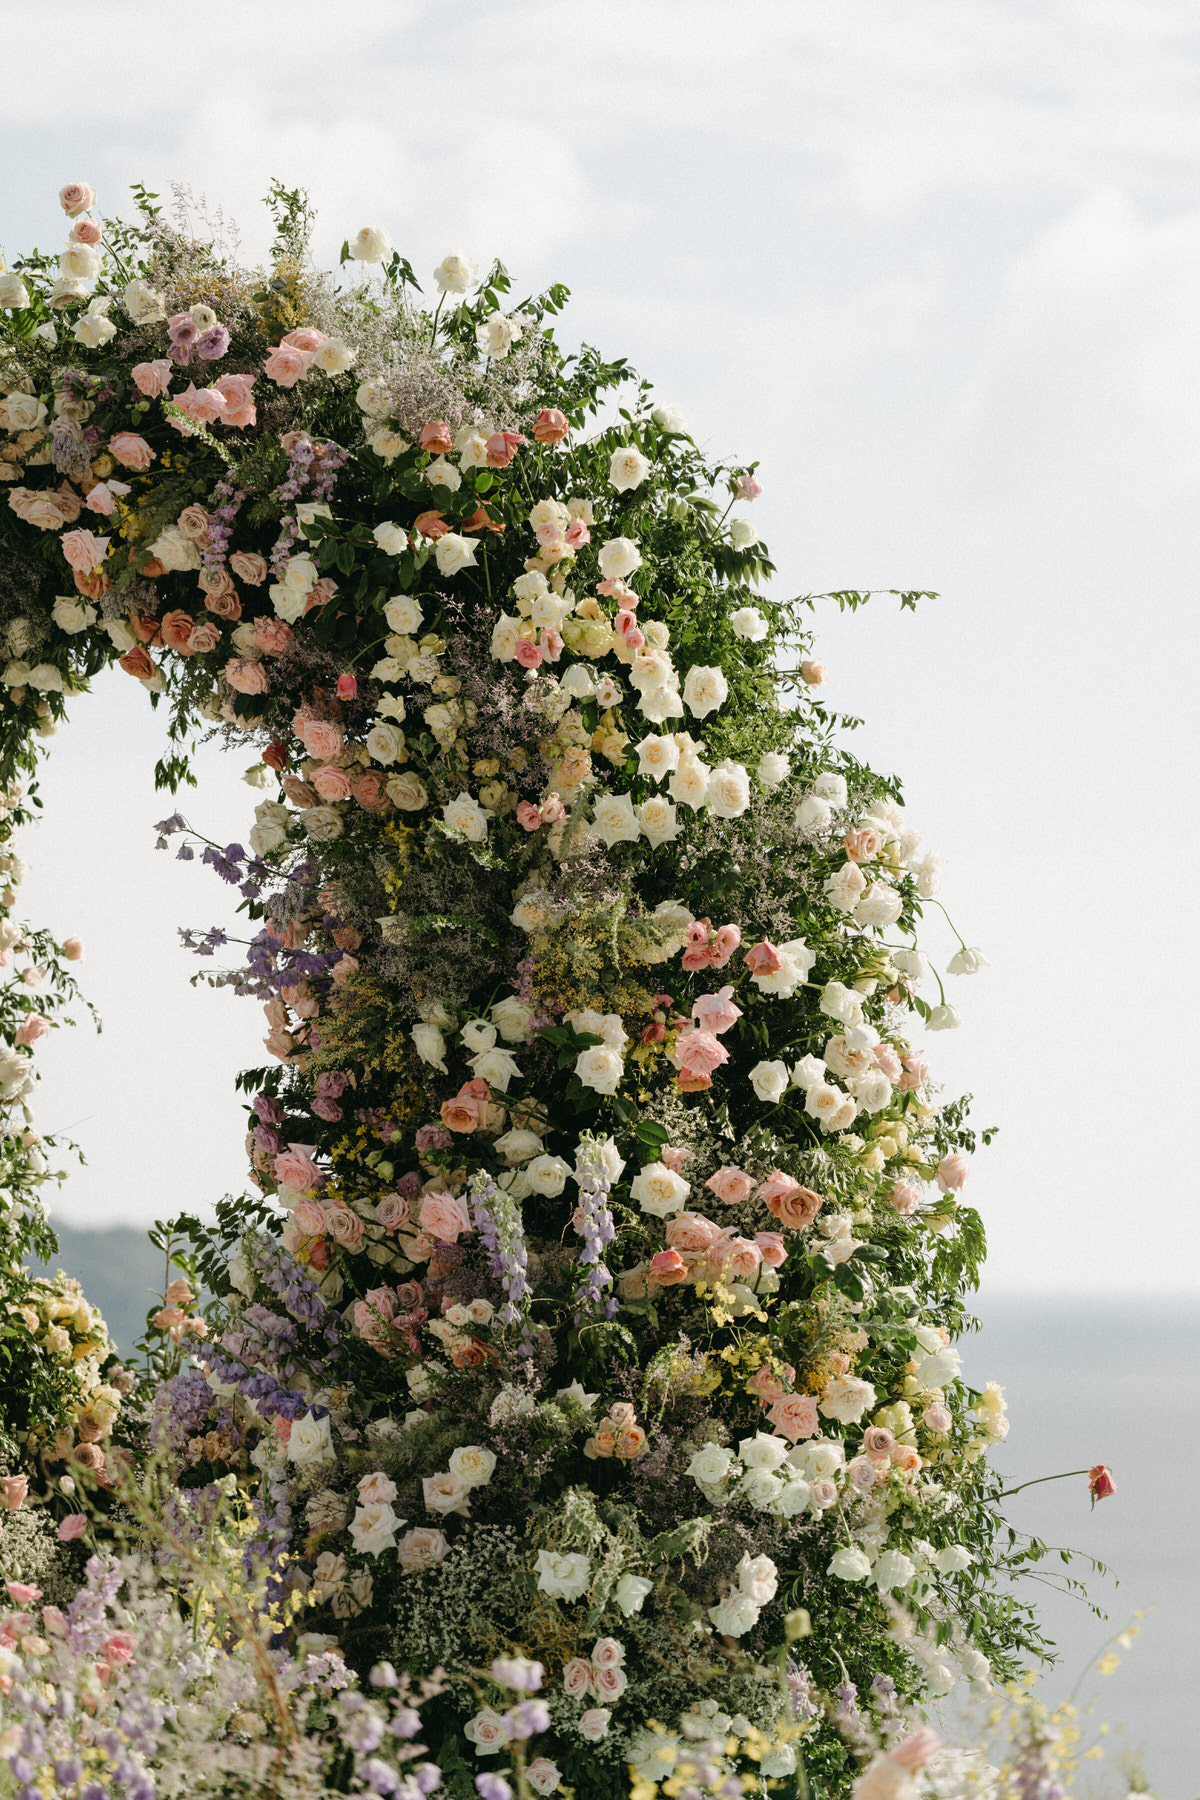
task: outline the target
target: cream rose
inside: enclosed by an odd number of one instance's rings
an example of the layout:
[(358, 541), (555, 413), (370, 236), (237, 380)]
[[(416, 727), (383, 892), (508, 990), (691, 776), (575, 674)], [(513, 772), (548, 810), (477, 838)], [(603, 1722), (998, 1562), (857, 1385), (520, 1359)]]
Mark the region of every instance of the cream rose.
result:
[(640, 835), (640, 827), (631, 796), (627, 793), (622, 795), (604, 795), (597, 801), (593, 814), (593, 825), (607, 848), (611, 849), (617, 842), (635, 842)]
[(404, 746), (404, 735), (396, 726), (385, 723), (377, 723), (368, 734), (365, 741), (366, 749), (374, 762), (385, 765), (393, 763)]
[(457, 1448), (449, 1457), (449, 1473), (468, 1488), (482, 1487), (490, 1482), (497, 1460), (494, 1452), (478, 1446), (469, 1445)]
[(606, 1044), (586, 1048), (576, 1059), (574, 1071), (582, 1085), (605, 1096), (615, 1094), (625, 1071), (621, 1055)]
[(437, 540), (435, 546), (435, 556), (439, 572), (444, 576), (453, 575), (476, 563), (476, 546), (472, 541), (459, 534), (447, 532)]
[(718, 818), (736, 818), (746, 811), (750, 803), (750, 786), (748, 773), (743, 766), (726, 759), (712, 770), (708, 780), (706, 803), (710, 812)]
[(392, 251), (392, 241), (384, 228), (365, 226), (356, 233), (348, 246), (350, 256), (355, 260), (371, 264), (381, 262)]
[(652, 846), (656, 848), (675, 839), (679, 833), (679, 825), (675, 806), (663, 796), (652, 796), (635, 809), (641, 831)]
[(621, 492), (634, 489), (642, 484), (650, 473), (652, 465), (644, 455), (634, 448), (624, 447), (614, 452), (610, 460), (608, 480), (611, 486)]
[(728, 685), (721, 669), (717, 666), (693, 665), (688, 671), (683, 684), (682, 695), (685, 704), (696, 718), (702, 718), (719, 709), (728, 697)]
[(626, 537), (618, 537), (601, 544), (598, 554), (600, 573), (604, 579), (624, 579), (633, 573), (641, 564), (642, 558), (636, 542)]
[(447, 803), (442, 809), (442, 815), (448, 832), (455, 837), (468, 842), (481, 843), (486, 840), (488, 833), (488, 819), (476, 800), (464, 790), (454, 800)]
[(631, 1183), (631, 1197), (638, 1201), (644, 1213), (664, 1218), (680, 1210), (690, 1191), (690, 1184), (660, 1161), (643, 1167)]
[(786, 1064), (782, 1060), (759, 1061), (749, 1073), (750, 1082), (758, 1098), (765, 1102), (777, 1104), (789, 1086), (790, 1078)]

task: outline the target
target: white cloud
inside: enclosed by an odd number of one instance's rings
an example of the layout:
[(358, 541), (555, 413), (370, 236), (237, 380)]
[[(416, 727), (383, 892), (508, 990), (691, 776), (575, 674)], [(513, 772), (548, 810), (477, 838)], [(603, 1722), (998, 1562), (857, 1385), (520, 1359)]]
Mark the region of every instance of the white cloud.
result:
[(1011, 268), (992, 338), (962, 393), (950, 429), (951, 486), (960, 506), (981, 516), (1081, 517), (1099, 508), (1159, 503), (1195, 490), (1200, 479), (1200, 212), (1156, 222), (1142, 218), (1126, 198), (1107, 194), (1084, 204), (1042, 236)]

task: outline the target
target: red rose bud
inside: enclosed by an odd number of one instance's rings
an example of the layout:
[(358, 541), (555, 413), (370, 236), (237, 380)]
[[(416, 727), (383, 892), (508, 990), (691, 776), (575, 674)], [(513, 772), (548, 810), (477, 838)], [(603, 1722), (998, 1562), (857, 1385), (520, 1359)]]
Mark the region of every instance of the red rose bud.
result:
[(1089, 1469), (1089, 1487), (1093, 1505), (1099, 1500), (1117, 1493), (1118, 1489), (1107, 1466), (1102, 1463)]
[(271, 768), (277, 771), (281, 771), (287, 768), (289, 760), (287, 746), (281, 741), (275, 741), (269, 745), (263, 753), (263, 761)]
[(355, 698), (358, 692), (356, 678), (350, 674), (343, 674), (338, 677), (337, 684), (337, 696), (339, 700), (351, 700)]

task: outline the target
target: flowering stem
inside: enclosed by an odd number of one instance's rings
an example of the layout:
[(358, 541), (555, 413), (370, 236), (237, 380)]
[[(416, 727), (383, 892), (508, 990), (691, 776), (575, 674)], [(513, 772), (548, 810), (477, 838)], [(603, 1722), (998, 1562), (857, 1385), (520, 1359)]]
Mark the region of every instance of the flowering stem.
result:
[(1030, 1486), (1046, 1482), (1071, 1478), (1081, 1475), (1090, 1475), (1090, 1470), (1085, 1468), (1031, 1479), (1015, 1487), (1002, 1489), (997, 1498), (1002, 1498), (1015, 1494)]

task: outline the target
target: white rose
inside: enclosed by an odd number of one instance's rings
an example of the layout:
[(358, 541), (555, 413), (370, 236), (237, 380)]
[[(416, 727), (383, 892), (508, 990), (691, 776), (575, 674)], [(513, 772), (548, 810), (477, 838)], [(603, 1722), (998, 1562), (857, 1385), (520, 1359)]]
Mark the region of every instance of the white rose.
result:
[(673, 435), (686, 435), (686, 427), (681, 409), (675, 404), (661, 402), (652, 409), (651, 418), (660, 429)]
[(810, 1054), (798, 1060), (792, 1072), (792, 1080), (794, 1085), (806, 1092), (816, 1085), (826, 1080), (826, 1066), (820, 1059)]
[(845, 1025), (856, 1026), (863, 1020), (862, 997), (839, 981), (830, 981), (825, 986), (820, 995), (818, 1004), (821, 1012)]
[(823, 1416), (835, 1419), (844, 1424), (856, 1424), (876, 1403), (876, 1392), (871, 1383), (853, 1376), (836, 1376), (827, 1383), (818, 1402), (818, 1409)]
[(833, 905), (845, 913), (853, 913), (866, 888), (866, 879), (857, 865), (849, 861), (827, 878), (824, 884), (824, 892)]
[(107, 309), (111, 302), (111, 298), (103, 297), (92, 300), (86, 311), (78, 320), (73, 333), (74, 339), (84, 347), (98, 348), (109, 342), (116, 334), (117, 327), (107, 316)]
[(460, 254), (452, 253), (447, 255), (434, 271), (434, 278), (440, 292), (460, 294), (467, 292), (474, 283), (477, 275), (477, 265)]
[(844, 776), (826, 771), (820, 775), (814, 783), (814, 793), (828, 802), (836, 810), (844, 809), (848, 801), (847, 785)]
[(768, 752), (760, 759), (756, 772), (760, 784), (770, 792), (786, 780), (791, 771), (790, 759), (784, 754), (779, 752)]
[(419, 605), (411, 596), (399, 595), (391, 598), (384, 607), (384, 614), (390, 632), (398, 634), (411, 635), (415, 633), (423, 621), (423, 614)]
[(59, 260), (61, 273), (70, 278), (86, 282), (97, 279), (102, 266), (100, 253), (94, 246), (71, 241), (61, 254)]
[(809, 950), (803, 938), (789, 941), (776, 947), (780, 966), (775, 972), (754, 972), (750, 978), (761, 991), (779, 998), (790, 998), (807, 979), (815, 961), (815, 953)]
[(733, 1637), (740, 1637), (757, 1625), (761, 1609), (755, 1601), (748, 1595), (735, 1591), (715, 1606), (708, 1608), (708, 1616), (719, 1633)]
[(939, 1551), (933, 1559), (934, 1566), (941, 1575), (948, 1576), (961, 1572), (968, 1568), (973, 1560), (972, 1552), (961, 1544), (952, 1544)]
[(386, 520), (375, 527), (372, 534), (379, 548), (387, 554), (399, 556), (408, 548), (408, 535), (404, 529), (392, 522)]
[(28, 308), (30, 302), (29, 293), (20, 275), (14, 272), (0, 271), (0, 307), (16, 310)]
[(947, 965), (947, 972), (958, 975), (976, 973), (982, 968), (990, 966), (988, 961), (977, 948), (963, 947), (953, 955)]
[(740, 1441), (738, 1447), (739, 1458), (747, 1470), (756, 1469), (776, 1470), (785, 1461), (789, 1453), (789, 1444), (781, 1437), (759, 1431), (753, 1436)]
[(779, 1516), (786, 1518), (795, 1518), (809, 1506), (812, 1496), (811, 1485), (804, 1479), (793, 1479), (785, 1482), (774, 1509)]
[(600, 1036), (609, 1047), (622, 1053), (630, 1041), (620, 1014), (601, 1014), (593, 1009), (579, 1009), (564, 1013), (564, 1021), (573, 1025), (578, 1032)]
[(864, 1549), (856, 1544), (839, 1547), (828, 1565), (828, 1574), (850, 1582), (865, 1581), (871, 1574), (871, 1559)]
[(66, 634), (75, 635), (90, 627), (96, 621), (97, 613), (94, 607), (80, 603), (69, 597), (60, 596), (56, 598), (52, 608), (52, 619)]
[(784, 1489), (784, 1482), (769, 1469), (757, 1469), (748, 1471), (739, 1485), (738, 1493), (751, 1506), (759, 1511), (775, 1512)]
[(474, 1052), (479, 1052), (492, 1048), (495, 1043), (497, 1034), (495, 1026), (488, 1021), (477, 1018), (468, 1021), (462, 1027), (461, 1036), (468, 1049)]
[(64, 687), (62, 672), (51, 663), (40, 663), (29, 670), (27, 678), (28, 684), (40, 692), (62, 692)]
[(409, 445), (399, 432), (382, 423), (376, 423), (367, 433), (367, 442), (372, 451), (385, 462), (390, 463), (409, 449)]
[(506, 662), (515, 660), (518, 645), (523, 635), (521, 619), (510, 615), (502, 611), (494, 625), (491, 638), (491, 653), (494, 658)]
[(641, 564), (641, 554), (635, 541), (625, 537), (618, 537), (607, 541), (600, 548), (598, 554), (599, 570), (604, 579), (623, 579), (632, 574)]
[(388, 1503), (375, 1502), (358, 1506), (349, 1527), (355, 1549), (361, 1553), (376, 1556), (395, 1545), (397, 1531), (402, 1523)]
[(944, 1388), (959, 1378), (961, 1371), (961, 1354), (954, 1346), (940, 1346), (935, 1353), (924, 1358), (916, 1371), (916, 1378), (923, 1389)]
[(758, 609), (753, 607), (743, 607), (730, 616), (730, 624), (736, 636), (747, 641), (758, 642), (766, 637), (768, 630), (768, 623)]
[(919, 894), (924, 898), (932, 898), (940, 890), (942, 860), (930, 852), (921, 860), (910, 865), (911, 872), (916, 879)]
[(322, 805), (301, 810), (300, 820), (311, 839), (318, 842), (333, 840), (342, 835), (344, 827), (341, 816), (333, 805)]
[(476, 560), (476, 545), (470, 540), (456, 533), (447, 533), (436, 541), (435, 555), (439, 572), (444, 576), (453, 575), (465, 568), (474, 565)]
[(506, 1747), (508, 1740), (504, 1720), (491, 1708), (484, 1708), (463, 1726), (463, 1735), (474, 1745), (478, 1756), (495, 1754)]
[(300, 1419), (293, 1422), (286, 1449), (288, 1459), (302, 1466), (332, 1460), (334, 1456), (330, 1421), (328, 1415), (317, 1420), (310, 1409)]
[(57, 309), (64, 310), (68, 306), (87, 298), (86, 283), (76, 278), (60, 275), (53, 284), (48, 297), (49, 304)]
[(493, 1004), (490, 1009), (491, 1017), (505, 1043), (527, 1042), (530, 1023), (536, 1011), (535, 1007), (510, 995)]
[(787, 1461), (803, 1478), (813, 1482), (820, 1480), (830, 1480), (844, 1468), (845, 1460), (843, 1446), (837, 1441), (826, 1439), (815, 1439), (795, 1447), (788, 1455)]
[(624, 1071), (623, 1060), (617, 1052), (605, 1044), (586, 1048), (577, 1058), (573, 1071), (583, 1085), (603, 1095), (611, 1095), (616, 1092)]
[(494, 1452), (478, 1446), (469, 1445), (457, 1448), (449, 1457), (449, 1472), (467, 1488), (486, 1486), (490, 1482), (497, 1460)]
[(521, 324), (515, 316), (506, 316), (498, 312), (493, 314), (476, 326), (475, 335), (478, 348), (487, 356), (498, 359), (506, 358), (513, 345), (521, 340), (523, 333)]
[(674, 737), (649, 733), (635, 748), (639, 758), (638, 774), (659, 781), (678, 767), (679, 753)]
[(354, 359), (354, 352), (340, 337), (330, 336), (316, 350), (313, 360), (313, 366), (330, 375), (334, 375), (343, 372), (352, 366)]
[(613, 1601), (627, 1618), (641, 1612), (645, 1600), (652, 1590), (654, 1584), (649, 1579), (628, 1573), (621, 1577), (613, 1593)]
[(806, 1091), (805, 1112), (819, 1122), (826, 1131), (832, 1130), (846, 1097), (840, 1088), (827, 1082), (817, 1082)]
[(750, 803), (750, 785), (748, 773), (744, 766), (725, 759), (712, 770), (709, 779), (706, 800), (709, 811), (718, 818), (736, 818), (746, 811)]
[(832, 818), (832, 808), (829, 802), (814, 794), (809, 794), (803, 798), (797, 807), (795, 815), (795, 824), (797, 829), (807, 834), (814, 835), (827, 830)]
[(549, 1596), (571, 1601), (579, 1599), (587, 1590), (590, 1574), (588, 1557), (582, 1553), (558, 1553), (543, 1549), (537, 1555), (537, 1589)]
[(659, 1161), (643, 1167), (631, 1183), (631, 1197), (639, 1202), (643, 1213), (664, 1218), (680, 1210), (690, 1191), (690, 1185), (684, 1178)]
[(721, 669), (715, 666), (693, 665), (684, 680), (682, 693), (685, 704), (696, 718), (702, 718), (719, 709), (724, 703), (728, 695), (728, 685)]
[(428, 466), (424, 472), (425, 479), (432, 486), (442, 486), (455, 493), (462, 487), (462, 478), (457, 468), (443, 457), (438, 458)]
[[(494, 1140), (494, 1148), (507, 1164), (514, 1165), (526, 1162), (542, 1153), (543, 1141), (534, 1131), (513, 1127)], [(550, 1157), (549, 1161), (558, 1161)]]
[(887, 883), (877, 880), (872, 883), (854, 908), (855, 922), (868, 929), (884, 929), (896, 922), (902, 910), (903, 902), (901, 896)]
[(883, 1110), (890, 1102), (892, 1095), (892, 1085), (887, 1076), (880, 1070), (874, 1070), (854, 1083), (854, 1094), (860, 1107), (865, 1111), (873, 1114)]
[(410, 771), (390, 778), (385, 785), (385, 790), (392, 802), (399, 810), (421, 811), (428, 803), (428, 795), (424, 785), (416, 775)]
[(636, 808), (637, 818), (642, 832), (653, 847), (658, 847), (675, 839), (679, 832), (676, 807), (663, 796), (652, 796)]
[(926, 1024), (928, 1030), (934, 1031), (958, 1028), (962, 1022), (961, 1014), (955, 1006), (948, 1004), (942, 1004), (933, 1008)]
[(752, 1558), (745, 1552), (733, 1574), (740, 1590), (749, 1595), (761, 1606), (775, 1598), (778, 1586), (778, 1570), (771, 1558), (765, 1555)]
[(880, 1592), (887, 1592), (894, 1589), (907, 1587), (916, 1575), (915, 1566), (911, 1559), (895, 1548), (884, 1551), (878, 1558), (871, 1572), (871, 1576)]
[(251, 847), (259, 856), (279, 848), (287, 839), (291, 816), (287, 808), (279, 802), (265, 801), (255, 807), (255, 825), (250, 834)]
[(360, 384), (356, 392), (356, 402), (361, 411), (369, 417), (376, 418), (388, 416), (391, 410), (391, 399), (388, 389), (381, 381), (369, 380)]
[(726, 1447), (716, 1444), (708, 1444), (694, 1454), (685, 1473), (704, 1487), (716, 1487), (724, 1481), (734, 1460), (733, 1452)]
[(404, 745), (404, 735), (396, 726), (384, 723), (377, 723), (366, 736), (365, 744), (368, 752), (374, 762), (384, 765), (393, 763)]
[(789, 1086), (789, 1074), (785, 1063), (780, 1060), (761, 1061), (750, 1071), (749, 1079), (759, 1100), (777, 1104)]
[(747, 548), (757, 542), (757, 532), (748, 520), (741, 518), (736, 518), (731, 521), (730, 528), (731, 543), (735, 549), (742, 550)]
[(515, 1077), (520, 1079), (522, 1073), (510, 1052), (497, 1047), (482, 1051), (469, 1059), (474, 1076), (486, 1080), (491, 1087), (507, 1092), (510, 1081)]
[(640, 834), (640, 827), (631, 796), (627, 793), (622, 795), (604, 795), (597, 801), (593, 814), (594, 827), (607, 848), (611, 849), (616, 843), (636, 841)]
[(485, 842), (488, 832), (488, 819), (476, 800), (464, 790), (452, 801), (443, 806), (442, 813), (448, 832), (453, 836), (474, 843)]
[(627, 491), (637, 488), (645, 481), (651, 470), (652, 464), (641, 452), (632, 448), (620, 448), (611, 457), (608, 477), (610, 484), (619, 491)]
[(12, 434), (28, 431), (42, 424), (46, 416), (46, 405), (35, 395), (17, 392), (0, 401), (0, 427)]
[(353, 259), (365, 263), (379, 263), (392, 251), (392, 242), (388, 234), (383, 228), (363, 226), (349, 243), (349, 253)]
[(571, 1173), (570, 1166), (560, 1157), (544, 1153), (537, 1156), (527, 1164), (525, 1172), (533, 1191), (547, 1197), (555, 1197), (563, 1192), (567, 1178)]
[(708, 765), (696, 756), (682, 757), (671, 775), (668, 788), (672, 798), (695, 809), (704, 805), (708, 797), (710, 780), (712, 772)]

